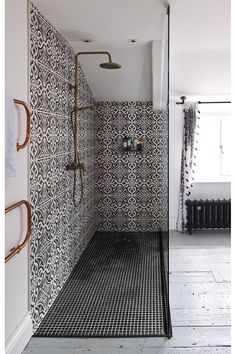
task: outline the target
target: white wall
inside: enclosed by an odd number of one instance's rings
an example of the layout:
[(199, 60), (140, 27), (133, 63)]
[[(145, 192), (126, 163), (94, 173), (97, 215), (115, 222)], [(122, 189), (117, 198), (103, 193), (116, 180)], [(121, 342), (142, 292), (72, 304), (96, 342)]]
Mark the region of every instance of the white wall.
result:
[[(183, 121), (182, 106), (174, 104), (180, 95), (184, 95), (188, 97), (192, 96), (199, 97), (199, 99), (204, 100), (204, 96), (225, 96), (230, 97), (230, 0), (200, 0), (196, 1), (192, 0), (171, 0), (170, 53), (170, 96), (174, 98), (170, 101), (170, 122), (169, 141), (170, 151), (169, 158), (170, 174), (169, 181), (170, 223), (170, 228), (174, 230), (176, 223), (179, 192), (181, 154)], [(196, 199), (217, 198), (230, 198), (230, 183), (196, 183), (193, 188), (191, 198)]]
[(127, 44), (122, 46), (117, 46), (116, 44), (102, 45), (98, 43), (94, 43), (91, 49), (86, 48), (85, 43), (74, 45), (73, 46), (77, 51), (90, 50), (104, 50), (104, 47), (112, 53), (112, 59), (116, 62), (121, 64), (122, 68), (118, 70), (104, 70), (99, 67), (99, 63), (106, 61), (106, 57), (89, 56), (79, 57), (79, 59), (89, 85), (94, 95), (96, 101), (112, 101), (147, 100), (151, 100), (152, 94), (151, 58), (151, 41), (150, 43), (136, 44), (132, 46)]
[(230, 80), (231, 72), (230, 68), (231, 48), (231, 36), (230, 29), (231, 17), (230, 0), (170, 0), (171, 5), (170, 10), (170, 14), (171, 20), (170, 24), (171, 54), (170, 58), (171, 64), (171, 76), (170, 87), (172, 95), (230, 95)]
[[(6, 353), (21, 353), (24, 347), (31, 336), (32, 330), (31, 320), (29, 316), (29, 301), (28, 264), (29, 251), (27, 246), (17, 255), (12, 259), (6, 263), (5, 270), (5, 326), (6, 348)], [(6, 44), (5, 53), (6, 65), (5, 88), (7, 96), (20, 99), (28, 102), (28, 57), (27, 0), (7, 0), (5, 6), (6, 30), (5, 28)], [(28, 199), (28, 149), (24, 149), (17, 153), (17, 164), (18, 172), (17, 177), (7, 177), (5, 183), (5, 201), (6, 207), (22, 199)], [(26, 226), (26, 216), (23, 207), (6, 214), (6, 234), (5, 236), (6, 254), (8, 254), (11, 247), (15, 246), (21, 242), (25, 236)], [(16, 108), (16, 122), (19, 134), (19, 142), (23, 142), (25, 135), (25, 115), (23, 109)]]

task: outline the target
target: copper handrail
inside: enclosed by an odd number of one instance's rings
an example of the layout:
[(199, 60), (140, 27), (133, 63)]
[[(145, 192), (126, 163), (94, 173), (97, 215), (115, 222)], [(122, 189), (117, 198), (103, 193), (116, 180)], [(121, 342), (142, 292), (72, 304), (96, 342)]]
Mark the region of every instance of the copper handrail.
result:
[(27, 123), (26, 128), (26, 137), (24, 142), (22, 143), (24, 144), (17, 143), (17, 151), (19, 151), (21, 149), (25, 148), (28, 143), (29, 143), (30, 139), (30, 109), (28, 105), (23, 101), (18, 99), (13, 99), (14, 103), (21, 105), (24, 107), (26, 114)]
[(5, 258), (5, 263), (8, 261), (23, 249), (26, 245), (30, 238), (31, 230), (31, 207), (28, 201), (24, 200), (22, 200), (10, 206), (5, 209), (5, 213), (7, 213), (20, 206), (23, 204), (26, 206), (27, 212), (27, 232), (24, 241), (19, 245), (10, 249), (10, 254), (6, 257)]

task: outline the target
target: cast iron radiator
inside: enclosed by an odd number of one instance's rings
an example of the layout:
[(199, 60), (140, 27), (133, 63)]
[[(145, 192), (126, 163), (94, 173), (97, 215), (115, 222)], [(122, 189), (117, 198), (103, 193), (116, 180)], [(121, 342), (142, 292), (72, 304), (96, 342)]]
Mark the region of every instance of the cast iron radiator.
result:
[(186, 200), (187, 214), (187, 227), (189, 234), (192, 234), (192, 229), (229, 229), (231, 226), (231, 200), (222, 200)]

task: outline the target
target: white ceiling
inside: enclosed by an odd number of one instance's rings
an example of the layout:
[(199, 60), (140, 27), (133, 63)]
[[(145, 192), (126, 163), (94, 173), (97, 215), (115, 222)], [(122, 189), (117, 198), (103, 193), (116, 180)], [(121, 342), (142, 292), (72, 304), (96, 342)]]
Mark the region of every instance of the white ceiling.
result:
[(162, 24), (163, 16), (165, 9), (160, 0), (96, 0), (37, 0), (33, 1), (46, 16), (65, 37), (69, 41), (79, 45), (79, 41), (88, 38), (104, 44), (114, 44), (126, 45), (129, 38), (139, 38), (143, 43), (158, 38)]
[[(160, 0), (88, 0), (84, 1), (80, 0), (35, 0), (34, 2), (41, 11), (62, 34), (69, 42), (76, 51), (84, 51), (103, 50), (111, 52), (113, 61), (121, 64), (123, 69), (115, 70), (105, 70), (99, 67), (99, 63), (104, 62), (107, 57), (91, 56), (83, 56), (79, 57), (84, 72), (96, 100), (113, 100), (117, 101), (126, 100), (134, 100), (138, 99), (145, 100), (151, 99), (151, 41), (161, 39), (164, 17), (167, 10)], [(128, 39), (138, 39), (138, 43), (129, 43)], [(90, 43), (84, 43), (82, 39), (90, 39), (94, 41)]]
[[(111, 52), (113, 61), (122, 64), (122, 69), (116, 70), (105, 70), (99, 67), (99, 63), (103, 62), (105, 58), (97, 56), (84, 56), (79, 59), (96, 100), (142, 100), (151, 99), (151, 41), (161, 39), (166, 10), (162, 0), (92, 0), (32, 0), (41, 11), (68, 41), (76, 51), (105, 50)], [(175, 93), (197, 94), (203, 84), (198, 78), (201, 71), (204, 79), (206, 92), (212, 90), (224, 93), (229, 90), (230, 13), (230, 0), (171, 0), (171, 89)], [(138, 39), (137, 43), (128, 43), (131, 38)], [(92, 39), (92, 43), (84, 43), (82, 39)], [(217, 85), (213, 81), (216, 75), (219, 79)]]
[(170, 88), (173, 95), (199, 96), (210, 95), (230, 95), (231, 87), (230, 88), (231, 75), (230, 66), (231, 62), (230, 45), (231, 45), (230, 30), (231, 25), (230, 0), (170, 0), (171, 10), (171, 31), (170, 76)]

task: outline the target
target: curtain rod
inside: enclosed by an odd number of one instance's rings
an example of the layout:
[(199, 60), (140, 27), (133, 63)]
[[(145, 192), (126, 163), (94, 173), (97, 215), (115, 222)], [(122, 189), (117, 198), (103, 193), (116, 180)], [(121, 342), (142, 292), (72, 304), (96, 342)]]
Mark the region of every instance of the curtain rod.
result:
[[(232, 102), (230, 101), (198, 101), (198, 104), (220, 104), (218, 103), (223, 104), (227, 104)], [(186, 96), (182, 96), (180, 97), (181, 101), (182, 102), (176, 102), (176, 104), (184, 104), (186, 99)]]

